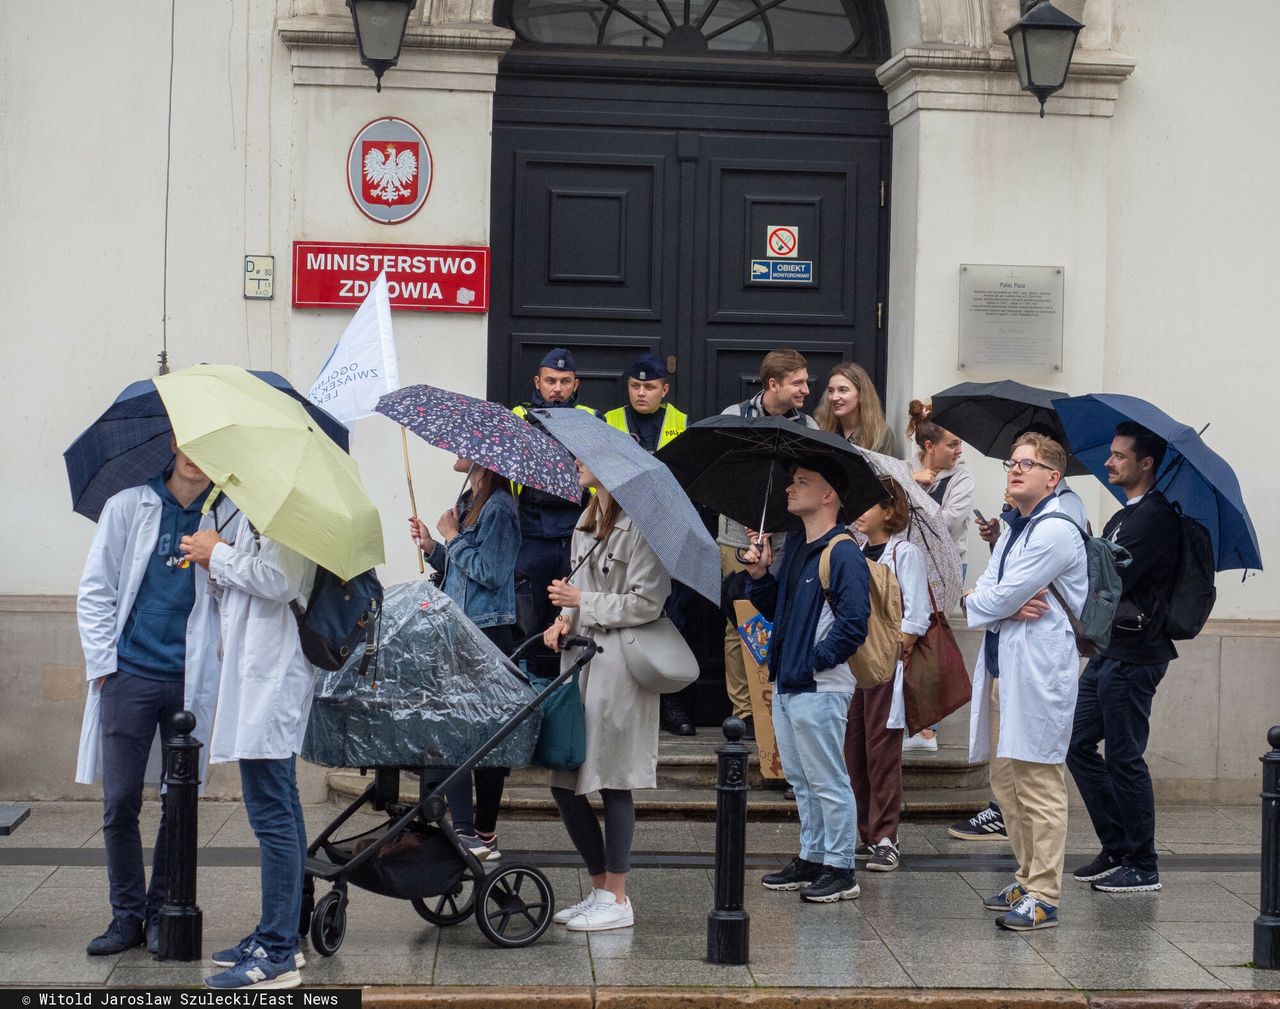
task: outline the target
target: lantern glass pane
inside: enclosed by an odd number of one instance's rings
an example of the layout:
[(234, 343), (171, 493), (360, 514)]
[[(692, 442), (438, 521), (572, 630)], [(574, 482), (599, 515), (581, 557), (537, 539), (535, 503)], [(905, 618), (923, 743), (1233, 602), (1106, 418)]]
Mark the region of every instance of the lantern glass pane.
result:
[(1029, 85), (1029, 81), (1025, 43), (1025, 29), (1017, 28), (1009, 33), (1010, 43), (1020, 86), (1024, 91)]
[(398, 58), (409, 11), (409, 5), (403, 0), (358, 0), (355, 4), (355, 16), (358, 24), (361, 47), (365, 59), (377, 61), (394, 61)]
[(1071, 30), (1036, 28), (1025, 29), (1027, 66), (1031, 85), (1037, 87), (1060, 88), (1065, 83), (1076, 39), (1076, 32)]

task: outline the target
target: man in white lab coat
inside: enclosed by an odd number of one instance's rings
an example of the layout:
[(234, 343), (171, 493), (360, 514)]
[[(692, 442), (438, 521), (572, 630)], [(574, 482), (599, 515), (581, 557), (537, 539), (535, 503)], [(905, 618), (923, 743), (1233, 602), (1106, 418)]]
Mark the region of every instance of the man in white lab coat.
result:
[(160, 785), (160, 740), (173, 736), (172, 716), (185, 708), (196, 716), (195, 736), (208, 741), (219, 680), (217, 616), (205, 573), (184, 562), (178, 545), (181, 535), (228, 520), (235, 508), (223, 499), (207, 516), (200, 513), (209, 489), (209, 478), (177, 449), (171, 470), (140, 486), (128, 488), (110, 497), (102, 510), (77, 595), (77, 616), (89, 684), (82, 726), (75, 781), (86, 784), (102, 780), (104, 807), (103, 833), (113, 918), (107, 930), (88, 945), (89, 955), (114, 955), (145, 941), (152, 952), (158, 951), (158, 912), (167, 894), (165, 856), (167, 824), (163, 814), (155, 841), (151, 885), (145, 886), (139, 819), (144, 785)]
[[(974, 675), (970, 736), (971, 760), (991, 759), (991, 784), (1004, 818), (1018, 867), (1014, 882), (983, 902), (989, 909), (1002, 912), (996, 923), (1003, 928), (1021, 931), (1057, 926), (1067, 831), (1065, 764), (1076, 700), (1079, 662), (1069, 618), (1048, 590), (1052, 583), (1075, 613), (1081, 612), (1088, 590), (1086, 551), (1076, 524), (1056, 515), (1062, 508), (1055, 491), (1067, 463), (1062, 445), (1035, 432), (1020, 437), (1006, 466), (1008, 494), (1015, 505), (986, 570), (964, 600), (969, 626), (987, 631)], [(993, 717), (992, 700), (998, 703), (999, 718)]]
[(246, 812), (261, 849), (261, 918), (254, 932), (234, 947), (213, 954), (213, 963), (226, 968), (205, 981), (216, 989), (291, 988), (301, 984), (298, 928), (307, 839), (296, 781), (295, 758), (301, 748), (310, 710), (314, 673), (302, 653), (297, 624), (290, 602), (304, 604), (314, 576), (314, 565), (296, 552), (258, 533), (243, 514), (231, 523), (224, 538), (205, 530), (182, 540), (182, 549), (193, 562), (208, 570), (210, 583), (220, 595), (223, 671), (210, 751), (213, 763), (238, 760)]

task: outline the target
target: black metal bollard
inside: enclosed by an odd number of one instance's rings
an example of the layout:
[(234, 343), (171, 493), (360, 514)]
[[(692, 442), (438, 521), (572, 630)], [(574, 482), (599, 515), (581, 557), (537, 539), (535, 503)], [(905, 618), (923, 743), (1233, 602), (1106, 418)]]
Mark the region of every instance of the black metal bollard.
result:
[(749, 915), (743, 907), (748, 786), (747, 779), (748, 747), (741, 741), (745, 731), (745, 722), (735, 717), (724, 720), (722, 729), (727, 741), (717, 749), (718, 763), (714, 909), (708, 914), (707, 961), (714, 964), (745, 964), (749, 962)]
[(1262, 797), (1262, 828), (1260, 913), (1254, 924), (1253, 962), (1256, 967), (1266, 969), (1280, 969), (1280, 726), (1273, 726), (1268, 733), (1268, 741), (1272, 750), (1260, 758), (1263, 765)]
[(189, 711), (183, 711), (173, 716), (172, 724), (176, 734), (164, 746), (164, 813), (166, 821), (166, 851), (167, 898), (159, 913), (158, 949), (160, 958), (188, 961), (200, 960), (202, 953), (202, 913), (196, 902), (198, 820), (199, 752), (203, 744), (190, 735), (196, 724), (196, 717)]

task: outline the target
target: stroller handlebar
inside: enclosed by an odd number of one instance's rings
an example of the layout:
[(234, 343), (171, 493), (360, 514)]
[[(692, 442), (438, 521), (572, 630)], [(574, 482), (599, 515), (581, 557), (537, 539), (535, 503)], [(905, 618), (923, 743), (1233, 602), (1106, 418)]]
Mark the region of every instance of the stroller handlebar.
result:
[[(584, 636), (570, 636), (563, 641), (564, 648), (579, 648), (589, 651), (592, 655), (603, 650), (591, 639)], [(509, 657), (513, 662), (517, 662), (528, 654), (532, 648), (541, 643), (543, 639), (543, 634), (536, 634), (526, 639), (519, 644)]]

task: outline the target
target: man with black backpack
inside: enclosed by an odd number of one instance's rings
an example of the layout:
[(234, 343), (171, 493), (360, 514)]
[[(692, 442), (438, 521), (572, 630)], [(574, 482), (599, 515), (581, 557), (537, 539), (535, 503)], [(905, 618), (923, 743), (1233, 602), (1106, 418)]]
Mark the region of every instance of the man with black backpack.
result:
[[(1176, 653), (1166, 626), (1166, 607), (1179, 573), (1180, 522), (1178, 512), (1153, 485), (1166, 451), (1165, 441), (1138, 423), (1124, 422), (1117, 427), (1107, 462), (1108, 483), (1123, 490), (1127, 504), (1108, 521), (1102, 535), (1128, 550), (1132, 561), (1120, 571), (1122, 590), (1109, 645), (1089, 661), (1081, 677), (1067, 764), (1080, 791), (1103, 850), (1093, 861), (1073, 871), (1075, 880), (1091, 883), (1094, 890), (1119, 893), (1160, 890), (1154, 841), (1155, 809), (1151, 778), (1144, 756), (1149, 736), (1149, 720), (1155, 691)], [(1098, 742), (1105, 741), (1105, 758), (1098, 753)]]

